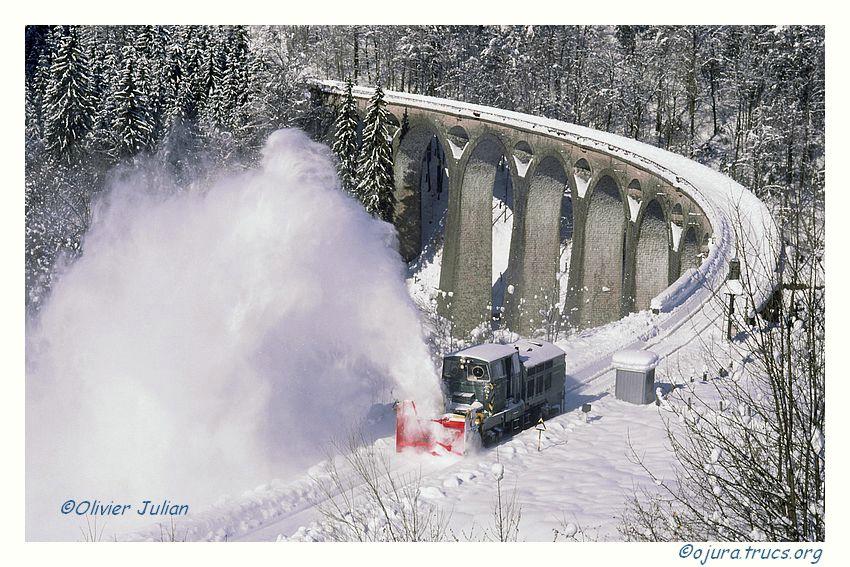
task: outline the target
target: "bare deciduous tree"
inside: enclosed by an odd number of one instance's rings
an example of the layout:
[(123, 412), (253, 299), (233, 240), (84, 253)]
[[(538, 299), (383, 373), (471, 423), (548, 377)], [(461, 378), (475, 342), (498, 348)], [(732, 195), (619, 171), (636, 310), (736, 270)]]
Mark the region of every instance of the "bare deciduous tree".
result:
[(516, 486), (510, 495), (503, 495), (502, 484), (504, 477), (504, 469), (500, 462), (492, 470), (496, 484), (496, 500), (493, 504), (493, 524), (490, 530), (485, 531), (485, 539), (505, 542), (518, 541), (520, 532), (520, 524), (523, 510), (517, 500)]
[[(750, 265), (742, 267), (741, 283), (743, 294), (732, 322), (739, 331), (727, 348), (705, 349), (706, 365), (721, 375), (712, 382), (712, 395), (698, 395), (696, 389), (676, 390), (667, 407), (674, 419), (666, 419), (666, 434), (675, 459), (675, 479), (659, 479), (633, 450), (634, 460), (657, 482), (659, 490), (639, 489), (622, 520), (621, 533), (630, 540), (719, 540), (822, 541), (825, 535), (824, 512), (825, 490), (824, 460), (825, 412), (824, 316), (825, 312), (823, 194), (820, 190), (793, 193), (776, 216), (782, 238), (780, 269), (774, 272), (776, 293), (759, 315), (752, 312), (760, 303), (755, 274), (771, 273), (771, 262), (762, 256), (740, 255)], [(737, 230), (739, 248), (758, 244), (744, 241), (745, 231)], [(735, 361), (727, 373), (728, 360)]]
[(393, 470), (388, 453), (368, 442), (362, 434), (352, 432), (344, 442), (333, 444), (338, 456), (330, 455), (325, 476), (314, 479), (321, 499), (317, 507), (321, 517), (323, 535), (330, 541), (392, 541), (396, 542), (441, 541), (446, 539), (449, 516), (422, 499), (421, 472), (401, 473)]

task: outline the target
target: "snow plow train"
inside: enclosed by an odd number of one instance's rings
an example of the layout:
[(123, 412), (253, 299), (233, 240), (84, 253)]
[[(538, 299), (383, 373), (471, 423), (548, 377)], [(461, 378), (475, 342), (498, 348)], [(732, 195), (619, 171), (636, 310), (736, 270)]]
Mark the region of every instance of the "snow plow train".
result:
[(466, 348), (443, 357), (442, 384), (444, 394), (446, 413), (438, 418), (419, 417), (414, 401), (406, 400), (396, 404), (396, 450), (400, 452), (406, 450), (424, 451), (433, 454), (463, 454), (476, 444), (487, 446), (506, 436), (530, 427), (538, 421), (560, 413), (562, 409), (565, 386), (565, 352), (553, 344), (543, 341), (525, 339), (509, 344), (486, 343)]

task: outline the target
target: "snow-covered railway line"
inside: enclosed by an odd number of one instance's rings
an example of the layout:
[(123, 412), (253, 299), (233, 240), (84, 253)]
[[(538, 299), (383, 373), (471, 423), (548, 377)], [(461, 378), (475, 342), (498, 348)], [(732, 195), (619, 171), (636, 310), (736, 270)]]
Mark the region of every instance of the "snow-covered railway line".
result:
[[(334, 487), (326, 493), (320, 493), (301, 500), (299, 504), (285, 512), (249, 529), (242, 531), (231, 539), (238, 541), (277, 540), (279, 536), (289, 536), (298, 529), (320, 519), (321, 514), (318, 508), (343, 494), (335, 482)], [(405, 487), (418, 480), (425, 478), (451, 466), (460, 459), (451, 455), (440, 459), (433, 459), (426, 455), (404, 454), (395, 456), (392, 436), (375, 441), (385, 451), (393, 451), (389, 457), (393, 466), (391, 470), (400, 487)], [(366, 485), (366, 481), (353, 471), (341, 474), (339, 484), (348, 492), (354, 493)], [(311, 477), (309, 481), (313, 483), (330, 481), (327, 479), (315, 479)]]
[[(330, 495), (312, 496), (302, 499), (300, 504), (250, 529), (242, 531), (234, 540), (275, 540), (279, 535), (290, 536), (298, 529), (318, 520), (320, 515), (317, 508), (331, 497), (339, 496), (335, 489)], [(470, 467), (470, 460), (479, 459), (482, 455), (472, 455), (462, 458), (447, 456), (436, 458), (412, 455), (393, 457), (393, 473), (405, 487), (418, 479), (425, 486), (439, 483), (443, 475), (457, 467)], [(667, 357), (691, 343), (716, 322), (716, 318), (705, 310), (717, 308), (709, 302), (693, 312), (660, 340), (650, 343), (635, 341), (630, 347), (651, 349), (662, 357)], [(605, 361), (604, 368), (598, 368), (598, 361), (587, 365), (572, 375), (578, 380), (566, 392), (567, 396), (579, 390), (597, 393), (592, 387), (598, 383), (600, 392), (610, 386), (602, 381), (611, 372), (610, 354), (598, 360)], [(363, 481), (352, 482), (356, 475), (349, 473), (344, 476), (344, 485), (354, 490), (365, 485)], [(389, 437), (376, 441), (387, 450), (391, 450), (393, 438)], [(570, 419), (571, 411), (553, 419), (558, 423)], [(511, 438), (504, 441), (511, 444)], [(525, 442), (519, 438), (518, 443)]]
[[(477, 490), (482, 490), (481, 480), (487, 478), (488, 472), (493, 463), (499, 460), (496, 454), (500, 451), (510, 456), (522, 454), (536, 438), (535, 431), (524, 431), (499, 443), (496, 447), (462, 457), (448, 456), (433, 458), (427, 455), (402, 455), (393, 457), (394, 466), (392, 471), (401, 485), (406, 486), (414, 482), (420, 482), (424, 494), (437, 495), (435, 503), (439, 503), (441, 493), (447, 497), (454, 477), (468, 478), (477, 476)], [(307, 500), (296, 508), (238, 536), (235, 540), (276, 540), (279, 536), (309, 538), (312, 529), (317, 529), (322, 517), (317, 508), (329, 498), (324, 496)], [(668, 357), (680, 349), (689, 345), (717, 322), (710, 314), (702, 310), (694, 313), (661, 341), (642, 345), (663, 357)], [(609, 355), (607, 367), (588, 373), (566, 393), (568, 399), (577, 394), (598, 396), (610, 389), (611, 368)], [(569, 406), (566, 412), (547, 421), (555, 436), (547, 442), (552, 446), (567, 442), (562, 437), (572, 438), (577, 409)], [(363, 481), (352, 482), (354, 475), (345, 475), (346, 485), (355, 490), (364, 485)], [(378, 441), (388, 450), (392, 449), (392, 436)], [(533, 462), (527, 462), (528, 457), (517, 462), (517, 466), (534, 467)], [(464, 512), (452, 506), (453, 513), (463, 516)], [(334, 490), (329, 497), (334, 497), (339, 494)], [(575, 375), (584, 374), (586, 367)], [(459, 497), (465, 494), (460, 490)]]
[[(300, 528), (320, 520), (319, 506), (340, 495), (338, 488), (326, 494), (317, 491), (316, 479), (321, 480), (323, 464), (319, 463), (303, 477), (283, 486), (260, 487), (228, 505), (214, 508), (180, 528), (192, 538), (237, 541), (275, 540), (280, 536), (289, 537)], [(422, 455), (391, 455), (392, 473), (404, 487), (418, 479), (425, 486), (439, 482), (443, 474), (459, 466), (468, 468), (470, 459), (479, 459), (482, 455), (472, 455), (462, 458), (449, 455), (438, 458)], [(687, 321), (700, 318), (704, 311), (698, 310), (683, 320), (660, 341), (650, 344), (638, 340), (628, 346), (658, 349), (658, 355), (666, 356), (691, 342), (713, 323), (712, 317), (702, 317), (698, 328), (686, 326)], [(566, 391), (567, 395), (580, 389), (586, 391), (607, 375), (611, 369), (609, 354), (583, 366), (572, 375), (577, 381)], [(365, 482), (352, 472), (343, 472), (340, 483), (352, 492), (364, 486)], [(390, 436), (375, 441), (384, 451), (392, 451), (394, 438)], [(156, 539), (158, 531), (154, 529), (138, 535), (132, 539)], [(672, 350), (665, 351), (657, 347), (676, 342)], [(568, 419), (570, 411), (554, 420)], [(680, 340), (672, 341), (673, 335), (677, 335)], [(600, 384), (602, 390), (608, 385)]]
[[(329, 496), (309, 497), (287, 511), (241, 533), (233, 539), (237, 541), (264, 540), (275, 539), (280, 535), (288, 536), (300, 527), (305, 526), (318, 519), (319, 514), (317, 508), (331, 497), (339, 496), (339, 490), (333, 490)], [(704, 315), (704, 309), (693, 313), (680, 323), (665, 339), (671, 339), (673, 335), (684, 335), (679, 341), (663, 340), (653, 344), (643, 344), (644, 348), (651, 349), (662, 357), (668, 356), (690, 343), (715, 322), (713, 318)], [(402, 484), (406, 485), (414, 481), (417, 477), (424, 481), (430, 480), (462, 460), (451, 456), (445, 456), (437, 459), (424, 458), (406, 462), (401, 466), (393, 467), (393, 474), (397, 476)], [(605, 367), (600, 370), (593, 362), (572, 375), (578, 380), (566, 391), (567, 395), (580, 389), (586, 389), (602, 379), (611, 371), (611, 354), (600, 359), (606, 361)], [(345, 486), (355, 489), (364, 485), (363, 481), (353, 482), (355, 475), (350, 473), (344, 476)], [(377, 441), (389, 447), (394, 440), (391, 436)], [(687, 323), (696, 319), (702, 320), (686, 329)], [(672, 342), (676, 343), (672, 349), (660, 348)], [(636, 341), (631, 347), (640, 348), (640, 341)], [(423, 471), (423, 465), (428, 469)]]
[[(285, 484), (260, 487), (225, 505), (215, 507), (186, 522), (180, 529), (191, 539), (226, 539), (232, 541), (274, 540), (281, 536), (289, 537), (299, 529), (321, 520), (318, 507), (339, 495), (339, 490), (332, 490), (327, 495), (317, 490), (316, 478), (322, 476), (323, 463), (318, 463), (301, 478)], [(435, 458), (425, 455), (390, 454), (393, 474), (404, 486), (419, 479), (423, 486), (437, 487), (456, 469), (469, 469), (478, 460), (486, 464), (492, 458), (484, 456), (494, 450), (489, 450), (484, 453), (461, 457), (447, 456)], [(626, 346), (651, 349), (662, 357), (669, 356), (694, 341), (716, 322), (716, 303), (709, 301), (678, 321), (675, 326), (645, 342), (639, 339)], [(575, 382), (567, 389), (567, 398), (580, 391), (584, 394), (599, 394), (611, 386), (603, 379), (611, 375), (610, 353), (585, 364), (571, 374)], [(352, 472), (344, 472), (342, 476), (342, 484), (354, 492), (366, 484)], [(509, 438), (498, 446), (504, 450), (512, 451), (514, 446), (523, 447), (527, 442), (526, 435), (521, 433), (514, 438)], [(553, 424), (565, 425), (572, 421), (575, 411), (569, 411), (552, 419)], [(131, 539), (156, 539), (160, 534), (156, 528), (134, 535)], [(393, 436), (375, 441), (383, 451), (393, 451)]]
[[(711, 298), (699, 308), (678, 322), (676, 326), (663, 335), (654, 337), (651, 341), (645, 341), (639, 338), (631, 343), (622, 346), (622, 348), (645, 350), (650, 350), (658, 355), (660, 359), (667, 358), (700, 337), (714, 325), (718, 325), (718, 317), (723, 318), (725, 308)], [(570, 375), (575, 381), (565, 389), (565, 395), (577, 390), (585, 388), (604, 376), (613, 369), (611, 362), (613, 351), (584, 366)]]

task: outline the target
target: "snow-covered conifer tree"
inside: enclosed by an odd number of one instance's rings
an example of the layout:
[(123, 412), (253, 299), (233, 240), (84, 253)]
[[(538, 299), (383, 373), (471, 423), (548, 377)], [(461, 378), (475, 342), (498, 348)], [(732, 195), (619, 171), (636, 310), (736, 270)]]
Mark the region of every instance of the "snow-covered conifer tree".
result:
[(56, 30), (48, 26), (27, 26), (26, 31), (27, 50), (26, 69), (26, 102), (28, 136), (32, 135), (40, 140), (43, 140), (43, 114), (45, 93), (50, 82), (50, 71), (52, 59), (56, 51), (56, 42), (59, 36), (56, 34)]
[(176, 119), (181, 118), (183, 107), (180, 103), (180, 98), (186, 82), (184, 62), (186, 58), (185, 47), (182, 42), (182, 34), (178, 31), (171, 43), (166, 47), (165, 58), (160, 70), (161, 74), (159, 83), (163, 100), (163, 124), (164, 134), (168, 133)]
[(47, 87), (42, 106), (45, 147), (59, 162), (69, 165), (77, 162), (82, 152), (84, 141), (91, 128), (95, 111), (95, 99), (88, 59), (82, 46), (78, 30), (73, 26), (65, 27), (58, 43), (57, 52), (52, 59)]
[(225, 71), (223, 79), (223, 91), (225, 95), (224, 105), (227, 112), (230, 117), (231, 127), (237, 126), (231, 119), (235, 118), (234, 113), (238, 113), (249, 100), (252, 67), (250, 61), (250, 50), (247, 26), (233, 26), (227, 35), (226, 49), (224, 58), (225, 66)]
[(338, 159), (339, 174), (342, 186), (347, 191), (353, 193), (357, 185), (357, 153), (358, 149), (357, 132), (358, 115), (355, 101), (352, 92), (352, 82), (349, 78), (346, 87), (346, 92), (338, 112), (334, 128), (335, 132), (334, 142), (332, 148)]
[(206, 31), (208, 42), (200, 61), (199, 77), (202, 97), (202, 117), (208, 128), (218, 129), (225, 124), (228, 110), (228, 97), (226, 76), (228, 71), (226, 64), (226, 38), (223, 31), (218, 28), (211, 28)]
[(388, 135), (389, 116), (382, 89), (378, 85), (370, 101), (364, 123), (363, 140), (358, 166), (358, 184), (356, 192), (365, 205), (367, 211), (388, 222), (392, 222), (395, 206), (392, 152)]
[(188, 26), (181, 29), (181, 37), (177, 40), (183, 42), (182, 49), (173, 47), (170, 51), (173, 62), (171, 74), (179, 73), (174, 79), (177, 89), (173, 113), (178, 121), (192, 123), (198, 120), (201, 108), (206, 99), (205, 83), (202, 76), (202, 70), (204, 55), (209, 46), (207, 34), (203, 26)]
[(134, 46), (138, 55), (139, 79), (139, 88), (146, 94), (148, 111), (151, 119), (152, 133), (152, 139), (157, 140), (162, 134), (166, 119), (166, 108), (171, 91), (166, 84), (168, 71), (168, 59), (167, 47), (172, 40), (165, 26), (142, 26), (134, 41)]
[(122, 51), (123, 65), (113, 97), (114, 113), (113, 131), (116, 139), (115, 146), (118, 155), (124, 157), (131, 156), (150, 147), (152, 143), (151, 135), (153, 130), (145, 93), (140, 88), (135, 49), (130, 45), (126, 45)]
[(90, 154), (99, 167), (110, 167), (114, 162), (116, 156), (115, 147), (115, 138), (113, 130), (114, 114), (115, 107), (112, 103), (112, 99), (120, 70), (120, 50), (116, 45), (113, 37), (102, 31), (95, 37), (89, 52), (89, 56), (92, 63), (92, 73), (96, 103), (96, 108), (88, 145)]

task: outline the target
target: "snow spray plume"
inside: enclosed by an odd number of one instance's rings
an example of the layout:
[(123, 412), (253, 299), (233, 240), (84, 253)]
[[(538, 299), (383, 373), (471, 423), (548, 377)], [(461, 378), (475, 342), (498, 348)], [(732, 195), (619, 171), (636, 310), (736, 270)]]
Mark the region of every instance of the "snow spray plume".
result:
[(223, 493), (242, 491), (254, 483), (290, 475), (319, 459), (329, 438), (342, 434), (374, 404), (395, 397), (414, 398), (424, 411), (437, 412), (439, 386), (414, 307), (406, 291), (392, 226), (369, 217), (355, 201), (341, 193), (329, 153), (298, 130), (281, 130), (269, 136), (259, 170), (218, 179), (202, 189), (163, 196), (160, 177), (143, 171), (113, 188), (97, 214), (85, 242), (85, 254), (63, 274), (38, 321), (29, 328), (27, 362), (27, 520), (28, 538), (78, 537), (81, 519), (60, 515), (60, 505), (70, 498), (133, 503), (144, 499), (188, 502), (194, 511)]

